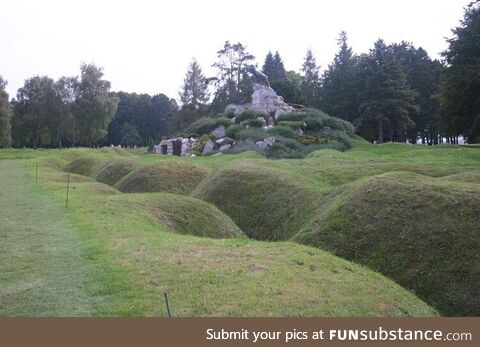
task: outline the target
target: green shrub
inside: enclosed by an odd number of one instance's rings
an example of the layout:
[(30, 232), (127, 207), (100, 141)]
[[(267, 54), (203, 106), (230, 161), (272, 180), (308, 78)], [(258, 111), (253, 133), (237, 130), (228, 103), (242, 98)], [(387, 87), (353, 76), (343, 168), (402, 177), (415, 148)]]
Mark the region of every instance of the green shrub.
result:
[(323, 122), (324, 126), (328, 127), (335, 130), (339, 130), (345, 132), (349, 135), (352, 136), (354, 133), (354, 126), (350, 123), (338, 118), (330, 117), (323, 119)]
[(308, 145), (315, 144), (319, 143), (319, 138), (313, 135), (312, 135), (305, 134), (300, 136), (300, 142), (305, 145)]
[(300, 121), (307, 117), (308, 116), (307, 113), (303, 112), (293, 112), (286, 114), (282, 115), (279, 119), (279, 121)]
[(350, 148), (352, 144), (351, 138), (343, 131), (340, 130), (324, 129), (317, 133), (318, 134), (320, 138), (324, 138), (328, 139), (327, 143), (330, 143), (331, 141), (335, 141), (340, 143), (344, 145), (346, 148)]
[(309, 108), (307, 108), (302, 111), (308, 116), (306, 117), (315, 117), (324, 119), (327, 118), (331, 118), (331, 117), (322, 111), (317, 109)]
[(236, 107), (235, 105), (229, 105), (225, 108), (224, 115), (225, 117), (230, 118), (234, 117), (234, 114)]
[(304, 121), (306, 125), (305, 128), (305, 130), (310, 131), (316, 131), (321, 130), (324, 126), (324, 120), (320, 118), (313, 117), (309, 117), (304, 120)]
[(294, 138), (297, 136), (296, 135), (292, 129), (288, 127), (281, 126), (277, 126), (267, 130), (268, 133), (273, 136), (282, 136), (288, 138)]
[(240, 142), (238, 143), (237, 143), (225, 152), (226, 153), (233, 154), (237, 154), (245, 152), (256, 152), (261, 154), (262, 156), (265, 155), (265, 151), (264, 151), (257, 146), (254, 142)]
[(265, 139), (265, 138), (270, 136), (271, 135), (264, 130), (265, 129), (257, 128), (247, 128), (249, 129), (244, 129), (238, 132), (237, 137), (237, 138), (241, 140), (250, 139), (254, 141), (257, 141)]
[(279, 126), (288, 127), (292, 129), (297, 129), (304, 128), (305, 125), (303, 121), (287, 121), (281, 120), (283, 121), (279, 121), (278, 124)]
[(222, 125), (227, 128), (232, 124), (229, 119), (224, 117), (218, 118), (204, 117), (195, 122), (187, 128), (186, 132), (192, 134), (199, 136), (205, 134), (209, 133), (219, 126)]
[(340, 130), (346, 132), (348, 135), (353, 136), (355, 129), (351, 123), (338, 118), (332, 117), (323, 112), (319, 110), (313, 109), (306, 109), (300, 112), (293, 112), (289, 114), (282, 116), (279, 124), (285, 121), (304, 121), (306, 125), (305, 129), (312, 131), (320, 130), (325, 127), (328, 127), (335, 130)]
[(239, 124), (244, 121), (247, 120), (255, 119), (259, 116), (258, 112), (251, 110), (247, 110), (243, 112), (236, 118), (236, 123)]
[(249, 120), (242, 121), (240, 124), (240, 125), (247, 126), (255, 128), (260, 128), (264, 126), (265, 124), (265, 122), (259, 119), (247, 119)]
[(205, 144), (210, 140), (215, 141), (216, 139), (216, 137), (214, 135), (210, 134), (204, 134), (198, 139), (196, 145), (192, 148), (192, 152), (197, 156), (202, 154)]
[(233, 124), (235, 125), (232, 125), (227, 129), (226, 136), (231, 138), (232, 139), (237, 139), (238, 137), (238, 133), (243, 130), (245, 130), (245, 128), (243, 125), (237, 124)]
[(304, 157), (304, 154), (302, 150), (298, 149), (298, 150), (290, 148), (285, 144), (283, 143), (275, 143), (270, 149), (267, 153), (267, 157), (273, 159), (299, 159)]
[(245, 129), (245, 126), (237, 124), (233, 125), (231, 125), (228, 129), (227, 127), (226, 136), (233, 139), (237, 139), (238, 138), (238, 134), (240, 131)]

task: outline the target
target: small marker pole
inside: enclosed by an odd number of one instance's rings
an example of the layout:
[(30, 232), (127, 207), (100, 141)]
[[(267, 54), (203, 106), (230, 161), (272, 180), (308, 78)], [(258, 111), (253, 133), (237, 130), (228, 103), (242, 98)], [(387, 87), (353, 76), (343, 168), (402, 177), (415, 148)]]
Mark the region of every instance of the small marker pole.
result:
[(68, 208), (68, 202), (69, 192), (69, 188), (70, 174), (68, 174), (67, 177), (67, 183), (66, 198), (66, 208)]
[(168, 315), (168, 317), (171, 317), (170, 306), (169, 307), (168, 297), (166, 292), (164, 292), (164, 296), (166, 304), (167, 311)]
[(36, 186), (38, 186), (38, 163), (36, 160)]

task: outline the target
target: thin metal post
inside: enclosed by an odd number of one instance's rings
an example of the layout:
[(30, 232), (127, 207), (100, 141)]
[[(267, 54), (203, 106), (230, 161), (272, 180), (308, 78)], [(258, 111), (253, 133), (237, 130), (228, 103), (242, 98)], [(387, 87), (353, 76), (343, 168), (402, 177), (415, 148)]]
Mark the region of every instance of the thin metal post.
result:
[(38, 163), (36, 160), (36, 186), (38, 186)]
[(168, 317), (171, 317), (170, 306), (169, 307), (168, 297), (166, 292), (164, 292), (164, 296), (166, 304), (167, 311), (168, 315)]
[(67, 183), (66, 198), (66, 208), (68, 208), (68, 204), (69, 192), (69, 188), (70, 174), (68, 174), (67, 177)]

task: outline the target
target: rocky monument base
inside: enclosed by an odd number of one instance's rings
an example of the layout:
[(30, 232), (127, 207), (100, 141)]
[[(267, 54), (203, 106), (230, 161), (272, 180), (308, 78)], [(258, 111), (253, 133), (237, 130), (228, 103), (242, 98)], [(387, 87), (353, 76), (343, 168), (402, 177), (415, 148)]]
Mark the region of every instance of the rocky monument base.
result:
[(244, 105), (228, 105), (226, 112), (233, 112), (232, 123), (235, 123), (236, 117), (246, 110), (252, 110), (264, 116), (267, 125), (274, 125), (274, 122), (284, 114), (294, 111), (295, 109), (284, 101), (282, 97), (278, 95), (271, 87), (260, 84), (254, 84), (253, 89), (254, 91), (252, 95), (252, 102)]

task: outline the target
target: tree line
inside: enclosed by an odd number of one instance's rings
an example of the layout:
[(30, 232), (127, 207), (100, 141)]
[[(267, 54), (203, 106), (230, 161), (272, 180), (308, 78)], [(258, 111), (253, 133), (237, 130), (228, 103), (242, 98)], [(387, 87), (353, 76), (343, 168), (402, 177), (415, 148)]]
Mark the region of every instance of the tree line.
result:
[[(322, 74), (311, 49), (307, 51), (300, 72), (287, 71), (279, 53), (268, 52), (261, 71), (268, 76), (272, 88), (289, 103), (322, 109), (330, 115), (352, 122), (355, 126), (359, 135), (371, 141), (383, 142), (388, 141), (416, 142), (419, 138), (423, 143), (436, 144), (445, 140), (456, 144), (460, 135), (471, 143), (480, 142), (480, 41), (480, 0), (471, 3), (465, 10), (464, 17), (459, 26), (453, 30), (453, 37), (448, 40), (449, 47), (442, 55), (442, 61), (432, 59), (424, 49), (407, 42), (387, 44), (381, 39), (377, 40), (370, 51), (356, 56), (348, 44), (347, 33), (341, 32), (338, 39), (338, 51), (333, 61)], [(254, 63), (255, 57), (240, 43), (232, 44), (227, 41), (222, 49), (217, 52), (218, 60), (213, 66), (217, 68), (217, 78), (205, 78), (196, 60), (190, 65), (182, 90), (182, 107), (179, 113), (180, 127), (206, 115), (214, 116), (230, 103), (237, 104), (249, 101), (252, 90), (252, 81), (247, 67)], [(212, 100), (209, 104), (207, 85), (212, 81), (215, 87)]]
[[(405, 141), (437, 144), (445, 139), (454, 144), (459, 136), (464, 136), (471, 143), (480, 141), (480, 42), (480, 1), (476, 0), (466, 7), (463, 19), (448, 41), (448, 49), (442, 53), (442, 61), (432, 59), (424, 49), (407, 42), (387, 44), (379, 38), (367, 53), (354, 54), (344, 31), (338, 37), (338, 50), (331, 64), (322, 73), (311, 50), (307, 51), (300, 71), (287, 71), (279, 52), (269, 52), (265, 58), (261, 70), (269, 79), (271, 87), (288, 103), (321, 109), (330, 115), (352, 122), (355, 126), (359, 135), (371, 141)], [(5, 90), (6, 82), (0, 77), (0, 147), (51, 147), (109, 145), (139, 146), (158, 141), (163, 137), (177, 133), (202, 117), (219, 115), (230, 104), (242, 104), (250, 101), (253, 88), (253, 80), (248, 67), (255, 65), (255, 58), (242, 43), (227, 42), (217, 53), (217, 59), (213, 66), (218, 73), (213, 77), (206, 77), (197, 61), (191, 61), (179, 94), (181, 106), (164, 94), (150, 95), (110, 91), (110, 83), (104, 79), (102, 70), (91, 64), (82, 64), (79, 77), (62, 77), (56, 81), (46, 76), (28, 78), (10, 102)]]

